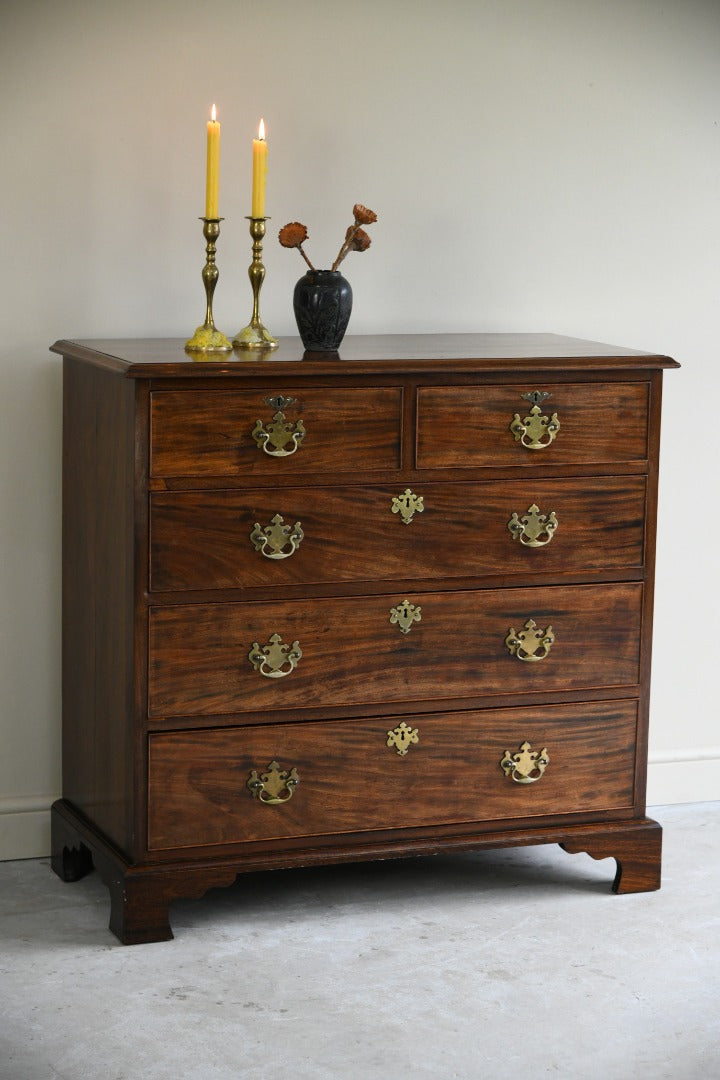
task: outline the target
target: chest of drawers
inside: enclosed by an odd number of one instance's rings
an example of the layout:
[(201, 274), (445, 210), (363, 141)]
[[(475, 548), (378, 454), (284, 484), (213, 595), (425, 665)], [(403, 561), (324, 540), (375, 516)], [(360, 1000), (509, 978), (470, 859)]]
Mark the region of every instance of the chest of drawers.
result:
[(241, 871), (552, 842), (617, 861), (616, 892), (659, 887), (661, 829), (644, 815), (655, 525), (662, 368), (678, 366), (666, 357), (548, 335), (453, 335), (347, 338), (340, 356), (305, 355), (294, 338), (266, 357), (193, 362), (176, 341), (60, 341), (52, 348), (64, 357), (63, 640), (63, 798), (52, 807), (52, 866), (62, 878), (74, 881), (95, 865), (111, 892), (111, 929), (126, 944), (170, 938), (169, 903), (232, 882)]

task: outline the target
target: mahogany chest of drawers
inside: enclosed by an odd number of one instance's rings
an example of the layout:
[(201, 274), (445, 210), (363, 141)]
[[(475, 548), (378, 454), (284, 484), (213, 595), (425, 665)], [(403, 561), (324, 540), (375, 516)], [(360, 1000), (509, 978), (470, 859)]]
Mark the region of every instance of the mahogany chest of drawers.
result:
[(347, 338), (340, 356), (304, 355), (298, 339), (284, 339), (272, 355), (192, 361), (177, 341), (58, 342), (53, 348), (64, 357), (63, 643), (63, 798), (53, 806), (53, 869), (68, 881), (96, 866), (111, 894), (111, 929), (126, 944), (170, 938), (169, 904), (258, 869), (550, 842), (617, 861), (616, 891), (642, 891), (659, 887), (661, 829), (644, 815), (655, 527), (662, 368), (678, 366), (666, 357), (548, 335), (452, 335)]

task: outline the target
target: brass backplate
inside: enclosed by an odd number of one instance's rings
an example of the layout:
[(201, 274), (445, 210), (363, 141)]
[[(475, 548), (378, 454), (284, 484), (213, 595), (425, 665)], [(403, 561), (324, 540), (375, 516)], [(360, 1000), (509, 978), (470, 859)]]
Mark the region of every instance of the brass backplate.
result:
[(247, 785), (254, 798), (267, 805), (275, 805), (289, 801), (295, 789), (299, 783), (299, 777), (297, 771), (294, 767), (289, 770), (281, 770), (277, 761), (272, 761), (268, 766), (266, 771), (259, 774), (255, 769), (251, 770)]
[(276, 560), (288, 558), (296, 551), (304, 537), (300, 521), (295, 522), (294, 526), (286, 525), (283, 517), (279, 514), (275, 514), (268, 526), (262, 526), (256, 522), (250, 535), (250, 539), (256, 551), (260, 551), (266, 558)]
[(283, 411), (278, 410), (267, 424), (258, 418), (252, 432), (252, 437), (260, 448), (270, 456), (283, 457), (293, 455), (302, 443), (306, 433), (302, 419), (294, 422), (287, 420)]
[(505, 639), (505, 644), (512, 655), (523, 661), (530, 662), (537, 662), (543, 659), (548, 655), (555, 640), (552, 625), (544, 629), (537, 626), (536, 622), (531, 617), (524, 625), (523, 629), (516, 632), (514, 628), (510, 629)]
[(515, 413), (509, 428), (516, 442), (520, 442), (526, 448), (532, 450), (540, 450), (545, 448), (553, 442), (560, 428), (560, 424), (557, 413), (553, 412), (551, 416), (543, 415), (539, 404), (551, 395), (547, 392), (541, 391), (533, 391), (520, 395), (533, 403), (528, 415), (522, 418), (519, 413)]
[(524, 784), (530, 784), (540, 779), (549, 763), (549, 757), (546, 747), (539, 751), (533, 751), (531, 745), (527, 740), (520, 745), (519, 751), (513, 752), (506, 750), (500, 763), (504, 773), (517, 783)]
[(287, 644), (282, 641), (282, 636), (276, 633), (269, 638), (268, 643), (261, 647), (258, 642), (254, 642), (248, 654), (248, 658), (254, 669), (264, 676), (270, 678), (278, 678), (287, 676), (295, 669), (303, 654), (297, 639), (291, 644)]
[(520, 540), (521, 545), (534, 548), (545, 546), (552, 540), (558, 525), (556, 514), (552, 511), (546, 515), (541, 513), (537, 504), (533, 503), (521, 518), (514, 511), (507, 526), (514, 539)]

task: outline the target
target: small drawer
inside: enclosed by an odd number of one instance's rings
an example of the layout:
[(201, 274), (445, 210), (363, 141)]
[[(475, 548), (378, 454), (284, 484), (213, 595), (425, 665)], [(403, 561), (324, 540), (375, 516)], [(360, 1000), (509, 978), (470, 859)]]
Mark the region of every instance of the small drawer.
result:
[(276, 602), (182, 605), (151, 609), (149, 621), (149, 712), (151, 717), (202, 716), (403, 701), (425, 701), (636, 685), (639, 679), (642, 587), (641, 583), (385, 595)]
[(332, 489), (301, 487), (251, 491), (229, 490), (155, 493), (151, 498), (151, 589), (173, 591), (277, 586), (356, 581), (430, 580), (530, 573), (537, 575), (642, 568), (644, 545), (645, 477), (632, 476), (455, 484), (415, 484), (413, 492), (402, 485)]
[(649, 384), (644, 382), (622, 383), (571, 383), (531, 385), (465, 386), (422, 387), (417, 392), (417, 467), (422, 469), (587, 464), (607, 464), (642, 462), (648, 458), (648, 424)]
[(316, 723), (155, 733), (149, 737), (149, 848), (155, 850), (440, 825), (464, 827), (476, 823), (558, 815), (591, 814), (633, 807), (637, 710), (634, 700), (454, 713)]
[(319, 474), (400, 467), (402, 389), (398, 387), (354, 388), (343, 389), (318, 387), (282, 390), (219, 390), (155, 391), (151, 399), (151, 475), (155, 477), (196, 476), (251, 476), (281, 478), (289, 474)]

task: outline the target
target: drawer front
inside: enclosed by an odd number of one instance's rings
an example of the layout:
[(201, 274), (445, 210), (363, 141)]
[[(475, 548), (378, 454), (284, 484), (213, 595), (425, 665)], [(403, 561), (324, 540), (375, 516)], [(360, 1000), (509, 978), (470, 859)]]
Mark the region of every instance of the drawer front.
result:
[[(528, 385), (527, 392), (517, 385), (428, 387), (418, 389), (417, 468), (460, 467), (492, 467), (542, 465), (599, 464), (642, 461), (648, 458), (648, 423), (649, 383), (608, 383)], [(547, 396), (537, 405), (521, 396), (526, 392), (533, 393), (536, 389)]]
[(149, 624), (149, 712), (151, 717), (226, 714), (385, 702), (433, 700), (632, 685), (639, 681), (642, 584), (627, 584), (468, 591), (280, 602), (177, 606), (151, 609)]
[(155, 590), (196, 590), (373, 580), (379, 581), (459, 578), (495, 574), (595, 571), (643, 567), (645, 479), (632, 477), (474, 484), (418, 485), (407, 499), (401, 486), (333, 489), (291, 488), (245, 492), (231, 490), (160, 493), (151, 497), (151, 588)]
[(151, 400), (151, 475), (157, 477), (192, 476), (252, 476), (280, 478), (290, 474), (336, 473), (345, 471), (396, 468), (400, 465), (402, 393), (401, 387), (355, 388), (344, 389), (331, 388), (291, 389), (282, 392), (262, 390), (155, 391)]
[(399, 737), (397, 718), (222, 729), (153, 734), (149, 741), (149, 845), (151, 850), (410, 827), (445, 825), (623, 809), (633, 806), (637, 703), (622, 701), (405, 717), (406, 739)]

